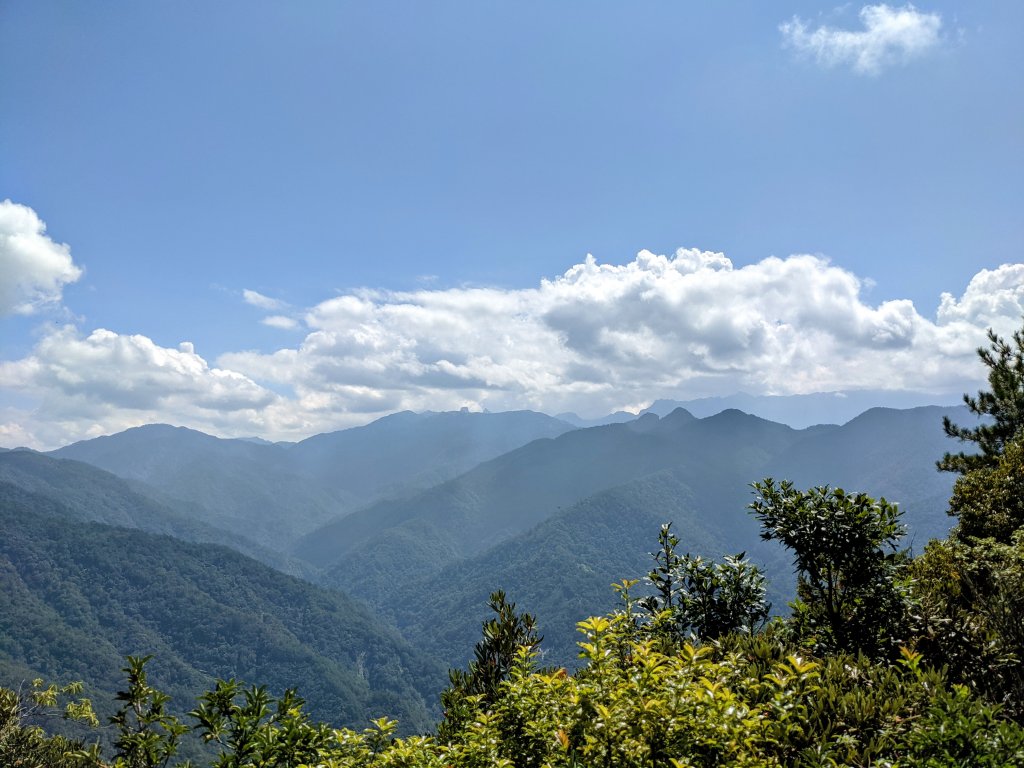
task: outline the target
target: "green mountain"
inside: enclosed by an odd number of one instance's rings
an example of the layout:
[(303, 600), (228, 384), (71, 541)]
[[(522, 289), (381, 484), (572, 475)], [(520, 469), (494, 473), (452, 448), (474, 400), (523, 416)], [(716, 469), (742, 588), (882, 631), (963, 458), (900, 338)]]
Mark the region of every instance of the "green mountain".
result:
[(699, 421), (681, 408), (663, 419), (651, 414), (631, 422), (577, 430), (551, 440), (539, 440), (477, 467), (456, 479), (407, 499), (381, 502), (330, 523), (299, 541), (295, 554), (319, 566), (336, 569), (337, 583), (360, 578), (375, 570), (370, 561), (382, 552), (384, 560), (394, 552), (394, 543), (414, 539), (430, 550), (417, 566), (437, 571), (443, 552), (434, 548), (449, 548), (457, 558), (476, 555), (535, 526), (561, 509), (602, 491), (665, 470), (672, 470), (693, 493), (695, 507), (703, 512), (745, 521), (746, 484), (760, 477), (768, 459), (800, 438), (796, 430), (731, 410)]
[(296, 575), (310, 575), (314, 572), (307, 564), (255, 543), (243, 536), (219, 528), (204, 521), (201, 509), (172, 498), (161, 499), (152, 497), (162, 495), (150, 488), (143, 494), (131, 483), (103, 470), (82, 462), (57, 458), (26, 450), (0, 452), (0, 482), (6, 482), (28, 492), (59, 500), (65, 512), (78, 520), (103, 523), (171, 535), (187, 541), (227, 545), (278, 569)]
[(828, 425), (798, 431), (733, 410), (700, 420), (679, 409), (661, 420), (652, 414), (633, 422), (579, 430), (552, 440), (534, 442), (410, 499), (379, 503), (329, 524), (301, 541), (296, 553), (326, 568), (326, 582), (355, 591), (396, 621), (410, 639), (455, 664), (483, 615), (488, 592), (501, 587), (524, 608), (536, 612), (560, 663), (571, 657), (574, 618), (603, 610), (613, 598), (610, 582), (646, 574), (659, 523), (673, 520), (686, 550), (715, 557), (744, 550), (767, 568), (773, 587), (772, 599), (780, 609), (793, 593), (792, 565), (776, 546), (761, 542), (757, 523), (745, 510), (751, 499), (749, 483), (769, 475), (805, 486), (829, 483), (902, 502), (913, 536), (944, 535), (950, 523), (941, 500), (948, 498), (952, 477), (935, 471), (933, 459), (948, 447), (940, 426), (943, 413), (963, 422), (963, 409), (924, 408), (904, 411), (877, 409), (842, 426)]
[(885, 496), (890, 502), (899, 502), (917, 552), (930, 538), (945, 538), (952, 521), (945, 513), (956, 476), (936, 471), (935, 461), (957, 444), (944, 435), (941, 418), (947, 415), (958, 423), (973, 423), (977, 420), (963, 407), (928, 406), (902, 410), (874, 407), (840, 427), (808, 431), (804, 438), (776, 457), (765, 470), (778, 479), (790, 479), (800, 487), (826, 484), (851, 490), (863, 490), (874, 496)]
[(393, 618), (408, 639), (453, 666), (465, 666), (479, 633), (480, 622), (488, 617), (486, 606), (489, 593), (500, 588), (523, 610), (536, 614), (540, 623), (546, 663), (570, 665), (577, 654), (575, 623), (590, 615), (603, 615), (619, 603), (611, 584), (626, 578), (641, 578), (651, 569), (650, 551), (656, 547), (660, 524), (671, 519), (688, 552), (714, 557), (731, 552), (727, 532), (716, 520), (703, 518), (694, 511), (691, 491), (671, 472), (663, 471), (599, 493), (562, 510), (530, 530), (479, 555), (455, 562), (428, 578), (396, 580), (384, 604), (393, 607)]
[(262, 545), (279, 550), (299, 534), (348, 509), (353, 499), (331, 490), (305, 474), (290, 461), (287, 447), (242, 440), (223, 440), (189, 429), (164, 425), (148, 425), (113, 435), (76, 443), (54, 451), (49, 455), (85, 462), (137, 483), (136, 488), (148, 495), (185, 502), (184, 508), (204, 522), (251, 539)]
[(407, 495), (459, 475), (474, 466), (538, 438), (557, 436), (575, 427), (542, 414), (522, 411), (503, 413), (399, 413), (378, 420), (366, 426), (318, 435), (296, 444), (277, 444), (241, 439), (225, 440), (180, 427), (148, 425), (105, 437), (79, 442), (54, 451), (51, 455), (86, 462), (136, 483), (139, 491), (206, 522), (279, 551), (287, 549), (294, 540), (328, 520), (384, 497)]
[(123, 655), (156, 654), (150, 674), (155, 685), (171, 693), (179, 712), (191, 708), (194, 696), (217, 678), (236, 678), (263, 683), (276, 693), (297, 685), (319, 719), (362, 727), (371, 716), (398, 716), (409, 731), (427, 729), (438, 714), (433, 703), (443, 680), (443, 669), (377, 620), (363, 605), (340, 593), (320, 588), (281, 573), (225, 547), (192, 543), (144, 531), (80, 521), (80, 514), (54, 493), (33, 492), (3, 480), (0, 484), (0, 683), (15, 686), (28, 675), (60, 680), (82, 679), (100, 702), (107, 702), (122, 683)]

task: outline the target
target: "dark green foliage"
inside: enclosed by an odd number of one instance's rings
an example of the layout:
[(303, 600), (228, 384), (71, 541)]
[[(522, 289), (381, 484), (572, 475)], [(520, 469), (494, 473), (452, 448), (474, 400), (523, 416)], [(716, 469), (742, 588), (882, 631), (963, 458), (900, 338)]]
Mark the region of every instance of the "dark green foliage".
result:
[(1008, 543), (1013, 535), (1024, 523), (1024, 436), (1019, 435), (1004, 446), (1004, 451), (994, 458), (995, 463), (970, 469), (957, 479), (949, 505), (949, 513), (959, 520), (952, 533), (953, 538), (966, 541), (984, 538), (991, 538), (1003, 543)]
[(770, 478), (753, 485), (756, 496), (750, 508), (761, 523), (763, 539), (780, 541), (792, 553), (798, 577), (797, 599), (793, 604), (793, 625), (798, 635), (818, 651), (864, 652), (874, 656), (893, 654), (906, 633), (906, 590), (901, 580), (905, 556), (897, 547), (904, 530), (897, 507), (883, 499), (876, 500), (863, 493), (851, 494), (824, 486), (800, 492), (788, 480), (777, 484)]
[(989, 420), (972, 428), (957, 426), (948, 416), (943, 418), (943, 426), (947, 435), (963, 442), (975, 443), (980, 454), (948, 453), (937, 463), (940, 470), (964, 473), (974, 469), (994, 466), (1007, 445), (1024, 428), (1024, 329), (1014, 331), (1011, 344), (989, 329), (988, 334), (989, 346), (977, 350), (980, 359), (989, 370), (988, 379), (991, 390), (980, 391), (976, 397), (965, 394), (964, 401), (970, 412)]
[(946, 667), (952, 680), (968, 685), (975, 693), (1004, 706), (1008, 714), (1020, 720), (1024, 719), (1024, 531), (1018, 531), (1008, 545), (991, 540), (932, 542), (923, 555), (913, 563), (914, 591), (920, 626), (916, 640), (918, 648), (933, 665)]
[(466, 670), (452, 669), (449, 674), (450, 684), (440, 697), (444, 718), (438, 729), (439, 738), (445, 743), (467, 724), (469, 714), (476, 706), (488, 711), (496, 704), (502, 695), (502, 683), (508, 680), (522, 649), (531, 655), (543, 640), (537, 633), (535, 619), (530, 613), (517, 613), (515, 603), (508, 602), (504, 592), (499, 590), (490, 595), (489, 607), (496, 615), (482, 624), (483, 637), (474, 647), (474, 657)]
[(213, 764), (217, 768), (239, 768), (250, 765), (286, 768), (317, 763), (320, 752), (328, 747), (333, 739), (331, 729), (323, 723), (314, 723), (303, 709), (304, 702), (293, 689), (288, 689), (280, 699), (274, 700), (263, 686), (244, 688), (237, 681), (220, 681), (200, 697), (199, 704), (189, 715), (197, 721), (195, 728), (206, 742), (216, 744), (219, 752)]
[(680, 557), (675, 550), (680, 541), (670, 530), (671, 524), (664, 524), (659, 531), (659, 551), (653, 554), (656, 566), (648, 573), (648, 579), (654, 590), (653, 594), (639, 600), (637, 604), (652, 616), (651, 625), (657, 635), (665, 634), (673, 643), (680, 644), (691, 636), (701, 640), (714, 640), (733, 632), (749, 634), (763, 627), (769, 614), (764, 575), (741, 554), (724, 558), (722, 562), (709, 561), (688, 553)]
[(946, 454), (938, 464), (940, 469), (959, 472), (949, 504), (949, 513), (959, 520), (947, 542), (934, 541), (913, 565), (919, 647), (931, 663), (947, 667), (951, 677), (989, 700), (1002, 704), (1009, 715), (1024, 722), (1024, 432), (1024, 329), (1014, 332), (1011, 345), (989, 330), (989, 348), (978, 349), (979, 357), (989, 369), (988, 380), (992, 389), (964, 399), (971, 411), (988, 420), (972, 430), (943, 421), (948, 435), (977, 444), (980, 454)]
[(117, 737), (114, 742), (115, 756), (124, 768), (164, 768), (177, 753), (181, 737), (190, 729), (167, 710), (170, 696), (149, 686), (145, 666), (153, 657), (139, 657), (127, 656), (127, 666), (121, 670), (127, 675), (127, 690), (119, 692), (116, 697), (122, 704), (121, 708), (109, 720), (117, 729)]

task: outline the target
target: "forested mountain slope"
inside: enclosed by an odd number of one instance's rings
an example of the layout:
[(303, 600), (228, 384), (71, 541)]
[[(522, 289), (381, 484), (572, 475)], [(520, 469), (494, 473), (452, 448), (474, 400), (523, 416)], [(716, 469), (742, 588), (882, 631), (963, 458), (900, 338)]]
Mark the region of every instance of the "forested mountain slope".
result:
[(632, 422), (578, 430), (548, 441), (537, 441), (484, 464), (454, 480), (407, 499), (384, 501), (341, 518), (306, 536), (295, 549), (297, 555), (317, 565), (336, 569), (346, 579), (373, 571), (373, 552), (393, 553), (394, 546), (412, 546), (427, 568), (431, 559), (472, 556), (527, 530), (564, 508), (594, 494), (656, 472), (671, 470), (691, 490), (693, 507), (704, 515), (725, 516), (737, 525), (735, 547), (744, 548), (756, 539), (756, 530), (745, 522), (749, 483), (769, 474), (807, 484), (833, 481), (906, 503), (910, 509), (927, 501), (929, 508), (917, 516), (907, 513), (912, 526), (926, 525), (929, 536), (948, 527), (937, 501), (949, 496), (950, 478), (935, 472), (933, 460), (949, 443), (940, 430), (942, 414), (962, 415), (962, 409), (925, 408), (907, 411), (875, 410), (841, 427), (833, 425), (797, 430), (732, 410), (699, 420), (680, 409), (661, 419), (651, 414)]
[[(764, 462), (766, 444), (776, 451), (796, 438), (795, 430), (731, 411), (699, 421), (680, 409), (662, 420), (652, 415), (631, 422), (573, 431), (552, 440), (537, 441), (479, 466), (456, 479), (407, 499), (382, 502), (333, 522), (301, 540), (295, 554), (323, 567), (342, 562), (352, 554), (384, 546), (389, 537), (406, 534), (445, 543), (461, 556), (474, 555), (534, 526), (559, 510), (600, 491), (671, 467), (700, 482), (691, 486), (698, 499), (730, 492), (732, 477), (756, 476)], [(716, 451), (730, 450), (728, 466), (719, 461)], [(735, 429), (749, 434), (738, 441)]]
[(0, 480), (27, 492), (57, 499), (66, 513), (78, 520), (103, 523), (170, 535), (188, 541), (226, 545), (276, 568), (295, 575), (310, 574), (311, 570), (307, 564), (255, 543), (242, 535), (219, 528), (205, 520), (204, 508), (186, 504), (174, 499), (161, 500), (152, 496), (160, 494), (140, 492), (132, 483), (89, 464), (68, 459), (61, 459), (27, 450), (0, 452)]
[[(963, 409), (924, 408), (907, 411), (874, 410), (843, 426), (821, 426), (799, 431), (732, 410), (698, 421), (682, 410), (660, 420), (652, 414), (634, 422), (575, 431), (552, 441), (538, 441), (483, 465), (461, 477), (408, 500), (379, 504), (335, 522), (303, 540), (298, 553), (321, 563), (329, 562), (327, 583), (355, 590), (376, 607), (394, 617), (412, 639), (445, 655), (465, 646), (466, 628), (477, 625), (489, 590), (501, 587), (539, 617), (553, 645), (560, 653), (572, 648), (571, 615), (601, 610), (612, 597), (608, 584), (622, 577), (644, 575), (659, 523), (674, 520), (685, 549), (716, 557), (745, 550), (768, 569), (777, 603), (792, 596), (791, 564), (775, 546), (764, 545), (746, 506), (752, 500), (749, 483), (766, 476), (792, 479), (801, 487), (827, 482), (902, 502), (913, 537), (943, 535), (951, 522), (944, 512), (952, 478), (935, 470), (934, 461), (950, 443), (940, 430), (943, 413), (963, 421)], [(572, 611), (561, 608), (567, 583), (574, 583)]]
[(223, 440), (193, 430), (165, 425), (148, 425), (109, 436), (76, 443), (52, 452), (53, 456), (86, 462), (126, 479), (141, 482), (140, 491), (150, 486), (163, 494), (192, 504), (195, 511), (205, 522), (252, 539), (265, 546), (277, 548), (326, 519), (347, 509), (352, 499), (337, 491), (333, 491), (305, 474), (289, 460), (287, 447), (243, 440)]
[(479, 632), (480, 621), (488, 617), (487, 598), (492, 591), (501, 587), (520, 608), (534, 614), (539, 618), (546, 661), (558, 665), (572, 664), (578, 651), (575, 625), (581, 616), (602, 614), (619, 604), (611, 583), (644, 576), (651, 567), (650, 551), (656, 547), (660, 524), (674, 519), (674, 528), (692, 553), (717, 557), (730, 550), (730, 530), (720, 521), (695, 514), (690, 490), (668, 470), (603, 491), (560, 511), (534, 528), (482, 554), (451, 564), (431, 577), (395, 579), (381, 604), (393, 607), (395, 621), (409, 639), (454, 666), (465, 666)]
[(955, 475), (936, 471), (935, 461), (947, 451), (956, 449), (957, 444), (945, 435), (942, 426), (942, 416), (950, 416), (954, 422), (968, 424), (978, 421), (963, 407), (928, 406), (903, 410), (884, 408), (871, 409), (839, 427), (811, 431), (800, 441), (774, 458), (767, 468), (767, 474), (792, 480), (798, 487), (827, 484), (851, 490), (862, 490), (900, 504), (918, 550), (931, 538), (944, 538), (953, 521), (945, 514)]
[(75, 514), (55, 496), (29, 492), (4, 482), (0, 486), (0, 679), (14, 686), (28, 672), (54, 679), (82, 679), (104, 700), (122, 684), (123, 655), (156, 654), (151, 672), (154, 683), (175, 695), (175, 707), (182, 712), (194, 705), (190, 697), (219, 677), (262, 682), (278, 693), (299, 683), (313, 711), (330, 722), (364, 726), (369, 716), (400, 713), (411, 730), (426, 729), (437, 715), (433, 700), (443, 681), (443, 669), (378, 621), (366, 608), (341, 593), (320, 588), (278, 572), (224, 547), (188, 543), (167, 536), (75, 520)]
[(187, 501), (193, 513), (207, 522), (283, 552), (298, 537), (327, 520), (383, 497), (399, 496), (427, 488), (537, 438), (556, 436), (574, 428), (569, 424), (530, 410), (504, 413), (400, 413), (377, 420), (367, 426), (318, 435), (293, 445), (221, 439), (192, 430), (164, 425), (150, 425), (66, 446), (51, 453), (56, 457), (78, 459), (138, 483), (138, 490), (170, 501)]

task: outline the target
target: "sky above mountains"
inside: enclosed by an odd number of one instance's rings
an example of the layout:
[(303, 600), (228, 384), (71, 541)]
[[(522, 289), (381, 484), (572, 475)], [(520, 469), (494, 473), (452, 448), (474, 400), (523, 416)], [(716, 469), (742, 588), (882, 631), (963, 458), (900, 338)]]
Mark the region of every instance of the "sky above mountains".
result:
[(983, 373), (973, 354), (988, 326), (1008, 335), (1024, 313), (1024, 5), (1014, 2), (883, 5), (793, 3), (353, 3), (179, 2), (79, 4), (11, 0), (0, 6), (0, 351), (0, 445), (47, 447), (159, 420), (218, 434), (288, 439), (361, 423), (397, 409), (522, 408), (590, 414), (737, 391), (785, 394), (864, 388), (949, 393), (980, 386)]

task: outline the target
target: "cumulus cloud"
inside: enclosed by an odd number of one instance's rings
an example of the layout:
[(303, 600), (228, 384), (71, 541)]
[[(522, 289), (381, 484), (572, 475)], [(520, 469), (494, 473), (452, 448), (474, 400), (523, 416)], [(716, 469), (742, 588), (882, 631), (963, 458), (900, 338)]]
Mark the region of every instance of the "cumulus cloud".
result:
[(83, 271), (73, 263), (69, 246), (55, 242), (46, 235), (46, 226), (33, 209), (7, 199), (0, 203), (0, 315), (19, 314), (31, 314), (48, 305), (60, 303), (64, 286), (79, 279)]
[(881, 4), (864, 6), (858, 13), (863, 29), (848, 30), (825, 25), (812, 29), (798, 17), (780, 25), (784, 43), (799, 52), (813, 57), (822, 66), (848, 65), (861, 74), (877, 75), (886, 67), (919, 57), (940, 45), (941, 16), (936, 13), (924, 13), (909, 4), (901, 8)]
[(949, 393), (975, 389), (984, 378), (974, 354), (990, 325), (1005, 335), (1019, 326), (1024, 306), (1024, 264), (1011, 264), (978, 273), (958, 296), (943, 294), (932, 317), (925, 317), (909, 299), (870, 303), (863, 296), (867, 280), (816, 255), (794, 255), (737, 267), (722, 253), (683, 249), (669, 256), (643, 251), (626, 264), (600, 263), (591, 256), (554, 278), (525, 289), (480, 288), (422, 289), (400, 292), (361, 290), (328, 299), (304, 312), (302, 341), (270, 352), (242, 351), (221, 355), (212, 367), (188, 345), (163, 349), (147, 338), (97, 331), (85, 336), (70, 328), (49, 333), (24, 359), (0, 364), (0, 385), (43, 397), (34, 414), (15, 417), (0, 411), (0, 435), (33, 435), (37, 444), (52, 444), (150, 421), (170, 421), (225, 435), (259, 434), (272, 439), (297, 439), (316, 432), (360, 424), (395, 410), (504, 409), (572, 410), (592, 415), (645, 405), (658, 398), (687, 398), (742, 390), (757, 394), (794, 394), (857, 388)]
[[(21, 419), (32, 422), (33, 443), (44, 447), (149, 422), (160, 421), (188, 424), (216, 432), (265, 428), (265, 415), (281, 398), (240, 373), (209, 366), (188, 341), (180, 344), (177, 349), (161, 347), (143, 335), (122, 335), (101, 328), (84, 337), (72, 325), (52, 330), (39, 341), (30, 355), (19, 360), (0, 362), (0, 389), (41, 397), (34, 415), (21, 411)], [(0, 426), (0, 434), (26, 434), (26, 428), (20, 427), (8, 408), (8, 421)]]
[(991, 326), (1006, 337), (1019, 326), (1021, 310), (1024, 305), (1024, 264), (1008, 264), (994, 270), (982, 270), (973, 277), (962, 297), (958, 299), (949, 293), (942, 293), (938, 314), (938, 321), (943, 324), (962, 322), (975, 326)]
[(697, 396), (738, 390), (782, 394), (864, 388), (954, 391), (976, 385), (979, 372), (973, 356), (987, 326), (1016, 328), (1024, 305), (1024, 265), (1010, 265), (978, 274), (961, 297), (944, 296), (934, 321), (922, 316), (908, 299), (869, 305), (861, 295), (866, 281), (818, 256), (772, 257), (738, 269), (720, 253), (684, 249), (669, 257), (643, 251), (628, 265), (600, 264), (592, 257), (531, 289), (464, 288), (402, 292), (363, 291), (332, 298), (308, 310), (305, 321), (310, 331), (300, 345), (268, 354), (245, 352), (222, 355), (219, 365), (292, 390), (299, 410), (313, 420), (347, 412), (374, 414), (396, 408), (517, 407), (598, 412), (668, 396)]

